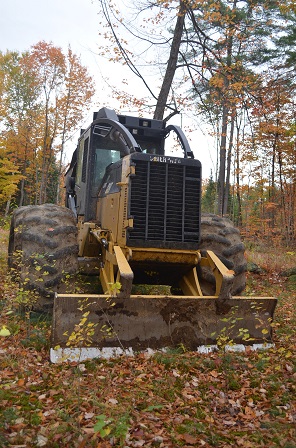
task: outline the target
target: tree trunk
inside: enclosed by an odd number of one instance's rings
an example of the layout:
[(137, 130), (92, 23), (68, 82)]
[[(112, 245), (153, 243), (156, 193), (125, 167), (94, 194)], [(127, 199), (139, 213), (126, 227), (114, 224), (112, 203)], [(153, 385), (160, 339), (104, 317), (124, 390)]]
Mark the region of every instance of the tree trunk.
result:
[(59, 162), (58, 173), (58, 177), (56, 195), (56, 199), (55, 203), (58, 204), (59, 204), (60, 198), (60, 187), (62, 172), (62, 166), (64, 150), (64, 132), (62, 138), (63, 138), (61, 146), (60, 158)]
[[(223, 95), (222, 100), (223, 105), (222, 116), (221, 141), (220, 152), (220, 156), (219, 160), (220, 162), (218, 182), (218, 214), (222, 216), (225, 208), (224, 203), (226, 199), (225, 183), (226, 163), (226, 146), (228, 125), (229, 105), (228, 93), (229, 89), (229, 76), (230, 70), (232, 63), (232, 47), (233, 49), (232, 25), (230, 25), (229, 32), (227, 39), (227, 50), (226, 65), (224, 73), (224, 83), (222, 95)], [(236, 0), (234, 0), (233, 9), (235, 9), (236, 5)], [(231, 160), (231, 156), (228, 163), (230, 166)]]
[(225, 182), (226, 164), (226, 141), (227, 137), (228, 117), (228, 112), (229, 112), (228, 108), (224, 103), (223, 107), (222, 120), (221, 135), (221, 140), (219, 156), (219, 164), (218, 189), (218, 214), (222, 216), (223, 214), (225, 195), (225, 190), (224, 186)]
[(11, 200), (11, 195), (7, 201), (5, 209), (5, 213), (4, 217), (6, 218), (8, 216)]
[(228, 203), (230, 188), (230, 182), (231, 164), (232, 152), (233, 148), (234, 130), (235, 120), (234, 115), (235, 111), (234, 110), (232, 116), (231, 121), (231, 125), (229, 141), (227, 156), (226, 180), (225, 185), (225, 190), (223, 206), (223, 215), (226, 215), (228, 212)]
[[(174, 33), (173, 39), (171, 47), (170, 54), (167, 64), (166, 70), (162, 85), (158, 98), (154, 114), (154, 119), (161, 120), (163, 119), (164, 114), (167, 103), (168, 98), (172, 83), (175, 74), (178, 58), (179, 50), (181, 42), (182, 37), (185, 18), (185, 14), (186, 8), (185, 3), (181, 0), (175, 28)], [(177, 113), (177, 111), (174, 112)]]
[[(241, 204), (240, 185), (240, 161), (239, 146), (239, 142), (237, 137), (236, 148), (236, 193), (238, 208), (238, 226), (242, 226), (242, 209)], [(237, 134), (238, 136), (238, 131)]]
[(25, 183), (25, 179), (21, 179), (20, 184), (20, 196), (19, 203), (19, 207), (23, 205), (24, 205), (24, 191)]
[(48, 103), (48, 99), (46, 100), (45, 111), (45, 128), (43, 140), (42, 156), (41, 173), (40, 185), (39, 196), (39, 205), (43, 204), (44, 202), (46, 186), (45, 181), (45, 176), (47, 164), (48, 151), (49, 125)]
[[(58, 170), (58, 179), (57, 183), (56, 200), (56, 204), (59, 204), (60, 196), (60, 186), (62, 171), (62, 165), (63, 161), (64, 149), (66, 134), (66, 128), (68, 117), (68, 113), (71, 95), (70, 87), (69, 85), (67, 92), (67, 97), (65, 111), (63, 121), (62, 139), (60, 156)], [(70, 76), (71, 74), (71, 68), (70, 70)]]

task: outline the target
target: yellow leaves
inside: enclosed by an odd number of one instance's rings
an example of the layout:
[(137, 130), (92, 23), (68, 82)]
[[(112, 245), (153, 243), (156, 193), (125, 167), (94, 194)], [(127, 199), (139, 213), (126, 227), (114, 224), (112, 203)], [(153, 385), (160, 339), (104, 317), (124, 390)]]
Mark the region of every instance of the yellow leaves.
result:
[(157, 2), (158, 4), (164, 6), (162, 7), (168, 8), (170, 6), (170, 2), (167, 0), (157, 0)]
[(97, 324), (87, 320), (89, 319), (90, 311), (86, 308), (92, 304), (88, 303), (88, 299), (80, 300), (80, 306), (76, 309), (82, 312), (81, 317), (79, 322), (74, 325), (74, 329), (69, 336), (69, 331), (64, 332), (63, 335), (68, 337), (66, 344), (67, 347), (85, 347), (90, 345), (93, 335), (94, 335)]
[[(68, 340), (68, 342), (71, 342), (77, 339), (75, 338), (77, 337), (76, 333), (73, 332), (69, 337)], [(71, 345), (67, 343), (66, 345)]]
[[(2, 128), (3, 141), (0, 141), (0, 204), (15, 196), (21, 180), (26, 179), (26, 182), (21, 184), (22, 192), (26, 198), (27, 203), (31, 203), (36, 191), (42, 190), (47, 181), (47, 174), (52, 169), (53, 163), (52, 155), (58, 153), (61, 149), (61, 140), (67, 140), (67, 136), (77, 130), (79, 124), (88, 108), (95, 90), (92, 78), (88, 74), (86, 67), (82, 66), (79, 59), (70, 49), (65, 55), (60, 48), (43, 41), (31, 47), (30, 51), (23, 54), (16, 53), (13, 60), (13, 52), (7, 52), (11, 60), (6, 61), (5, 67), (1, 66), (6, 82), (3, 86), (3, 96), (5, 100), (5, 105), (0, 101), (1, 114), (4, 119)], [(40, 180), (45, 184), (40, 187)], [(49, 198), (43, 197), (42, 202)], [(0, 75), (0, 91), (1, 87), (1, 73)]]
[(114, 297), (120, 292), (121, 288), (121, 284), (120, 282), (117, 282), (113, 283), (109, 283), (110, 293), (111, 291), (111, 296)]
[(292, 352), (288, 350), (285, 354), (285, 358), (288, 359), (293, 357), (293, 356)]
[(0, 146), (0, 204), (6, 201), (16, 192), (19, 181), (25, 178), (19, 172), (18, 168), (8, 155), (5, 148)]
[(3, 325), (0, 331), (0, 337), (6, 337), (11, 335), (11, 333), (8, 328), (4, 325)]

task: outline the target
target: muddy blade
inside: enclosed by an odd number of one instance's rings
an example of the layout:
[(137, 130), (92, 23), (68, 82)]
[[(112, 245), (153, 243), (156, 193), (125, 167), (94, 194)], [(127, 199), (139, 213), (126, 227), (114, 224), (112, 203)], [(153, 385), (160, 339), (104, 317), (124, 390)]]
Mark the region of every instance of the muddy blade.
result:
[(148, 348), (159, 349), (166, 347), (176, 347), (182, 343), (188, 350), (195, 350), (201, 345), (215, 344), (221, 335), (236, 343), (250, 344), (266, 342), (270, 342), (272, 337), (271, 324), (276, 303), (276, 298), (234, 298), (220, 302), (215, 297), (199, 298), (188, 298), (180, 296), (132, 296), (128, 299), (106, 299), (106, 296), (90, 295), (59, 295), (55, 298), (52, 340), (52, 347), (95, 347), (99, 348), (112, 347), (131, 348), (135, 351), (141, 351)]

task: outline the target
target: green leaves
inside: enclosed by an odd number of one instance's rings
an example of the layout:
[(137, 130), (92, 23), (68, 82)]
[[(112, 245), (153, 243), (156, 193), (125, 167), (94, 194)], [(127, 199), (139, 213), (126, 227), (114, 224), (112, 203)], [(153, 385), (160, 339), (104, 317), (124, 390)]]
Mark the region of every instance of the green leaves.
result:
[(145, 409), (143, 410), (146, 412), (151, 412), (157, 410), (161, 410), (163, 407), (163, 405), (153, 405), (149, 406)]
[(111, 430), (110, 426), (107, 426), (111, 423), (111, 419), (107, 419), (106, 415), (102, 414), (97, 417), (97, 421), (95, 425), (94, 426), (94, 430), (95, 432), (99, 432), (100, 436), (103, 438), (109, 435), (111, 431)]

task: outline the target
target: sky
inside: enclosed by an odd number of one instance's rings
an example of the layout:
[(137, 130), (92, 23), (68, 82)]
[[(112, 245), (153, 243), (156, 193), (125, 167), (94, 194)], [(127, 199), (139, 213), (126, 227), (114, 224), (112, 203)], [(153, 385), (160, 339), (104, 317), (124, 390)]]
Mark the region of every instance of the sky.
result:
[(96, 83), (100, 85), (101, 79), (101, 72), (98, 63), (98, 33), (99, 27), (98, 6), (90, 0), (0, 0), (0, 50), (4, 51), (9, 50), (25, 51), (38, 42), (43, 40), (47, 42), (52, 42), (55, 46), (59, 46), (66, 50), (70, 44), (72, 51), (80, 57), (82, 64), (87, 66), (92, 76), (96, 79)]
[[(95, 81), (97, 93), (94, 100), (93, 111), (105, 106), (111, 108), (118, 109), (118, 104), (113, 98), (109, 83), (115, 85), (121, 83), (123, 78), (131, 79), (131, 73), (120, 66), (115, 67), (100, 56), (98, 49), (100, 40), (99, 36), (100, 20), (98, 3), (94, 0), (0, 0), (0, 48), (1, 52), (17, 50), (21, 52), (27, 50), (33, 45), (42, 40), (49, 42), (66, 50), (70, 44), (73, 52), (80, 57), (82, 64), (86, 66)], [(211, 143), (199, 132), (190, 143), (196, 157), (200, 159), (203, 165), (204, 177), (208, 177), (213, 164), (209, 157)], [(137, 79), (132, 79), (131, 86), (140, 92), (138, 96), (144, 96), (148, 93), (143, 91), (143, 87)], [(87, 126), (92, 121), (92, 111), (86, 118), (86, 122), (83, 126)], [(179, 117), (174, 117), (171, 123), (180, 126)], [(120, 111), (124, 114), (133, 115), (132, 111)], [(196, 152), (194, 147), (198, 145)], [(68, 152), (72, 153), (71, 147)]]
[(25, 50), (40, 40), (51, 41), (55, 44), (66, 48), (70, 44), (73, 49), (85, 56), (89, 51), (89, 49), (95, 49), (95, 44), (97, 40), (98, 28), (98, 23), (97, 6), (90, 0), (15, 0), (3, 1), (0, 2), (0, 42), (1, 50)]
[[(112, 98), (110, 84), (117, 85), (125, 77), (131, 77), (132, 75), (129, 70), (109, 62), (98, 54), (100, 41), (99, 33), (100, 27), (99, 7), (97, 0), (0, 0), (0, 51), (12, 50), (23, 51), (28, 50), (33, 45), (42, 40), (61, 47), (66, 51), (69, 45), (74, 53), (80, 57), (82, 64), (86, 66), (95, 81), (97, 93), (95, 101), (96, 110), (104, 106), (116, 109), (118, 105)], [(137, 81), (133, 80), (132, 85), (138, 89), (142, 87)]]

